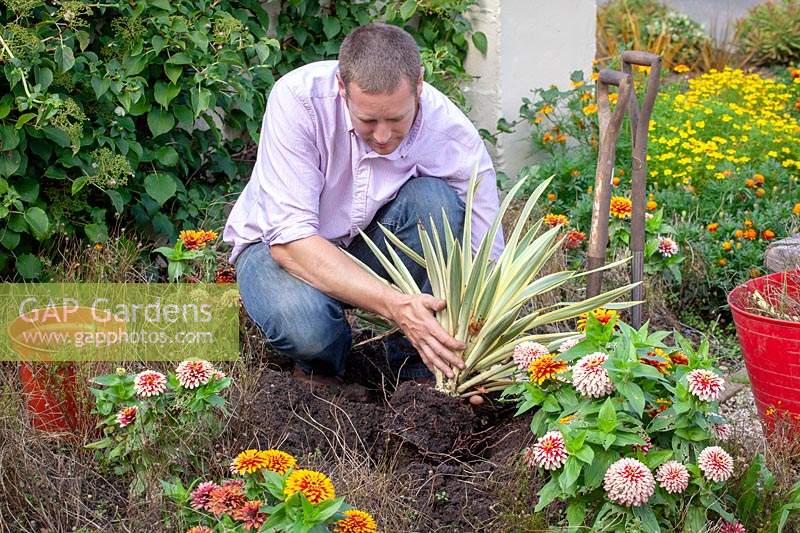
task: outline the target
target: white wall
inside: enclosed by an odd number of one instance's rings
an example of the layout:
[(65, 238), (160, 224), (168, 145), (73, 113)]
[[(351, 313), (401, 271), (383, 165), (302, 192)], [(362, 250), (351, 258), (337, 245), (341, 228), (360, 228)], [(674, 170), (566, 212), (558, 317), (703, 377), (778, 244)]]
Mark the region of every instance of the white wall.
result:
[[(579, 68), (589, 75), (595, 53), (596, 0), (479, 0), (468, 15), (475, 31), (482, 31), (487, 35), (488, 49), (485, 58), (472, 44), (465, 65), (468, 72), (477, 78), (468, 89), (467, 96), (471, 109), (470, 117), (478, 126), (494, 132), (497, 119), (504, 117), (511, 122), (517, 118), (523, 97), (531, 95), (531, 89), (547, 87), (554, 84), (563, 88), (569, 87), (569, 74)], [(513, 134), (502, 134), (496, 147), (490, 147), (497, 167), (513, 177), (520, 168), (534, 160), (536, 155), (531, 153), (531, 145), (528, 139), (529, 129), (522, 126)]]

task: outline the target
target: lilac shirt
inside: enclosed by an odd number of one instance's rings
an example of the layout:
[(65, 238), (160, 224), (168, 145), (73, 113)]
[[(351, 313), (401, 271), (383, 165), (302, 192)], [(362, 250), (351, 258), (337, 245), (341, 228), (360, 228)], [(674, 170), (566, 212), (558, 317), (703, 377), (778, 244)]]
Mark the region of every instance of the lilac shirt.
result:
[[(340, 246), (347, 246), (372, 220), (378, 209), (394, 198), (402, 185), (411, 177), (430, 176), (443, 178), (464, 200), (469, 180), (477, 162), (479, 176), (483, 178), (477, 190), (473, 211), (473, 251), (477, 247), (499, 208), (495, 174), (490, 157), (476, 129), (461, 111), (443, 94), (426, 83), (420, 96), (420, 109), (408, 135), (391, 154), (383, 156), (372, 151), (354, 131), (344, 99), (339, 95), (336, 77), (338, 61), (321, 61), (303, 66), (281, 77), (270, 92), (263, 121), (256, 162), (250, 179), (234, 206), (223, 232), (224, 240), (233, 245), (231, 263), (249, 243), (263, 241), (270, 245), (285, 243), (317, 234)], [(504, 242), (501, 230), (493, 244), (492, 257), (496, 258), (503, 249)]]

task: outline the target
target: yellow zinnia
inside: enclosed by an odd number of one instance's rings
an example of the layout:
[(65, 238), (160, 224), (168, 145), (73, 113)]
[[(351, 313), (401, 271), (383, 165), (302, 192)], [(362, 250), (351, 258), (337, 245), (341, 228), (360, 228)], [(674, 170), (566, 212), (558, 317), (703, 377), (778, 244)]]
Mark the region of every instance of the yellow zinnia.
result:
[(377, 525), (373, 517), (367, 512), (355, 509), (351, 509), (344, 512), (345, 517), (334, 524), (334, 533), (377, 533)]
[(296, 465), (296, 461), (295, 457), (288, 453), (275, 449), (272, 449), (262, 452), (266, 462), (265, 469), (284, 475), (288, 470)]
[(284, 493), (287, 498), (297, 493), (301, 493), (311, 504), (315, 504), (335, 498), (335, 491), (331, 480), (325, 474), (310, 470), (300, 469), (292, 472), (288, 477), (285, 484)]
[(240, 453), (232, 462), (230, 468), (232, 472), (241, 475), (250, 474), (265, 468), (267, 464), (267, 460), (263, 452), (256, 449), (249, 449)]
[(610, 215), (620, 219), (629, 218), (632, 210), (632, 203), (630, 199), (619, 196), (612, 196), (610, 203)]

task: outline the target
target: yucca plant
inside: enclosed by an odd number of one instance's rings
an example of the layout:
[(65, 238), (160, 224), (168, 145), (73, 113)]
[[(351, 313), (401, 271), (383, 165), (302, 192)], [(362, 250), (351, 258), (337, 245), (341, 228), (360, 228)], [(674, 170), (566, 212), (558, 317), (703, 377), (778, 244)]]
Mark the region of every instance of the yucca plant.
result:
[[(421, 223), (419, 229), (423, 251), (422, 257), (405, 244), (389, 230), (381, 226), (387, 240), (388, 258), (362, 231), (362, 236), (400, 291), (407, 294), (417, 294), (421, 292), (393, 245), (427, 270), (434, 296), (446, 300), (447, 307), (436, 314), (436, 318), (446, 331), (467, 345), (462, 353), (465, 364), (463, 371), (456, 369), (454, 378), (446, 380), (444, 374), (436, 370), (436, 389), (451, 396), (468, 396), (475, 393), (502, 389), (512, 383), (515, 366), (512, 360), (514, 347), (522, 341), (536, 341), (553, 349), (565, 340), (579, 334), (574, 331), (536, 333), (537, 328), (568, 320), (599, 307), (624, 308), (633, 303), (609, 304), (631, 290), (634, 285), (627, 285), (585, 300), (536, 308), (533, 299), (589, 272), (563, 271), (540, 276), (541, 270), (563, 243), (560, 225), (540, 232), (543, 222), (542, 218), (525, 229), (537, 201), (552, 179), (544, 180), (534, 191), (524, 206), (502, 253), (496, 261), (490, 261), (490, 250), (504, 215), (512, 201), (529, 177), (520, 179), (504, 199), (490, 228), (480, 243), (477, 253), (473, 256), (470, 245), (472, 241), (471, 213), (478, 180), (474, 175), (468, 189), (462, 240), (455, 239), (445, 213), (444, 220), (444, 248), (435, 225), (431, 222), (431, 235)], [(612, 268), (628, 261), (624, 259), (603, 268)], [(369, 267), (359, 262), (365, 268), (377, 276)]]

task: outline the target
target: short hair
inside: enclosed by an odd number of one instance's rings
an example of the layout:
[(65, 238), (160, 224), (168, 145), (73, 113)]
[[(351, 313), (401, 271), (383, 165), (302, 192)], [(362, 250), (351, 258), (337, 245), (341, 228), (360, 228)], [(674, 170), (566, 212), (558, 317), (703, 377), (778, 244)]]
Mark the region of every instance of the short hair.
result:
[(365, 92), (371, 94), (384, 94), (394, 92), (400, 84), (403, 76), (409, 81), (412, 93), (416, 94), (416, 88), (421, 72), (421, 62), (419, 50), (413, 37), (402, 28), (384, 23), (374, 22), (354, 29), (343, 41), (339, 53), (339, 72), (346, 89), (350, 82), (354, 82)]

